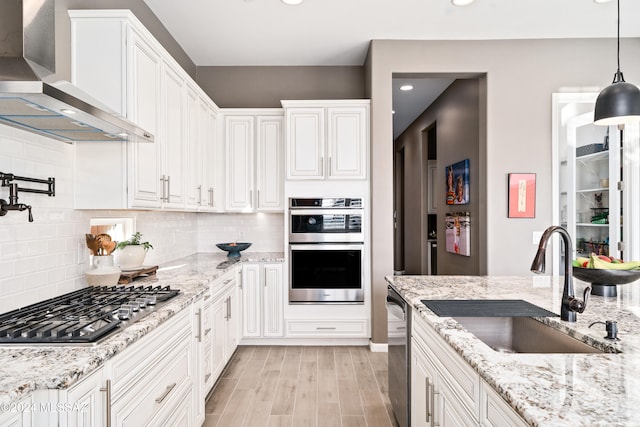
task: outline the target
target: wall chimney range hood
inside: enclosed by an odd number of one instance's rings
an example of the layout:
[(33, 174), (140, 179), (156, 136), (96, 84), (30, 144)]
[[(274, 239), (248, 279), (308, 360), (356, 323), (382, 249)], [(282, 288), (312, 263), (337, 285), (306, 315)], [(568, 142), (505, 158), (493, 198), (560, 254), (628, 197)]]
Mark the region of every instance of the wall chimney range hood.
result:
[(70, 143), (84, 141), (117, 141), (154, 142), (153, 135), (115, 113), (68, 82), (55, 80), (55, 0), (0, 0), (0, 123)]

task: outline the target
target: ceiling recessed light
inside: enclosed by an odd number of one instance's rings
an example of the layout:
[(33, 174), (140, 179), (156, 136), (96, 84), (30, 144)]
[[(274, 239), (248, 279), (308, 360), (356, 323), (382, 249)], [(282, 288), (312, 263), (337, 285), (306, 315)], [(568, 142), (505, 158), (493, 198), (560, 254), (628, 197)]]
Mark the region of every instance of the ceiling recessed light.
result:
[(69, 109), (64, 108), (66, 109), (61, 109), (60, 111), (65, 114), (76, 114), (77, 112), (73, 110)]
[(470, 4), (474, 2), (476, 0), (452, 0), (452, 4), (456, 6), (465, 6)]
[(402, 85), (400, 88), (400, 90), (404, 91), (408, 91), (413, 90), (413, 86), (408, 84), (406, 85)]
[(614, 0), (594, 0), (594, 2), (599, 4), (602, 3), (608, 3)]
[(284, 4), (289, 5), (297, 5), (301, 4), (303, 0), (281, 0)]

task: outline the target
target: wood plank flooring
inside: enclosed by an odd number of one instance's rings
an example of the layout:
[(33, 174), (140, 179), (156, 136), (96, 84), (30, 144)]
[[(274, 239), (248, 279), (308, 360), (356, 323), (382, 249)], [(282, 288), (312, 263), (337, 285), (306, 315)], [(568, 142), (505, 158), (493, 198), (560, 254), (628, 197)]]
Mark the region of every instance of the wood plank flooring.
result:
[(371, 353), (367, 347), (245, 346), (240, 346), (226, 368), (206, 404), (206, 418), (203, 427), (243, 427), (397, 427), (388, 396), (387, 353)]

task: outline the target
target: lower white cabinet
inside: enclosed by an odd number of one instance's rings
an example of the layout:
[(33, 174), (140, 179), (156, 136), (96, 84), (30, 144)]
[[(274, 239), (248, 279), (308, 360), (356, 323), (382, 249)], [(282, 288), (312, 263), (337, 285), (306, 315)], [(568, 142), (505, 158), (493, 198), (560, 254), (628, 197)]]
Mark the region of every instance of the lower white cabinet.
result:
[(517, 413), (489, 386), (480, 377), (426, 322), (419, 314), (414, 312), (412, 320), (411, 365), (411, 426), (443, 427), (476, 426), (510, 427), (527, 425)]
[(33, 411), (31, 410), (34, 406), (33, 398), (30, 396), (23, 399), (16, 403), (11, 404), (7, 407), (3, 407), (3, 409), (0, 413), (0, 427), (30, 427), (38, 424), (32, 424), (32, 419), (31, 415)]
[(212, 335), (211, 342), (212, 346), (211, 357), (211, 371), (213, 378), (213, 383), (217, 379), (237, 347), (239, 339), (239, 312), (240, 314), (238, 299), (238, 272), (233, 271), (229, 274), (226, 274), (212, 285), (213, 289), (213, 301), (211, 310), (212, 322)]
[(244, 264), (242, 268), (242, 338), (283, 337), (284, 304), (283, 269), (282, 263), (273, 263), (257, 264)]

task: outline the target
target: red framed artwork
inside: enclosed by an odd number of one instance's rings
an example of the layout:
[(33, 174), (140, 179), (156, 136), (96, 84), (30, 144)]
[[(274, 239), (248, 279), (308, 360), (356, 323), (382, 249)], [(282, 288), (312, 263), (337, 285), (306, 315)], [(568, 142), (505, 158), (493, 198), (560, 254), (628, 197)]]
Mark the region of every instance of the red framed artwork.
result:
[(535, 212), (536, 174), (532, 173), (508, 173), (508, 218), (535, 218)]

